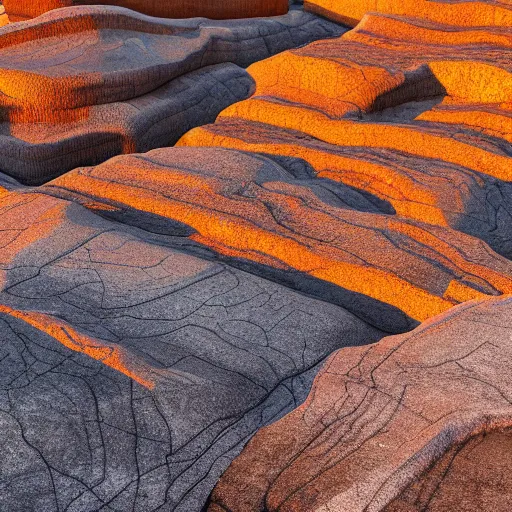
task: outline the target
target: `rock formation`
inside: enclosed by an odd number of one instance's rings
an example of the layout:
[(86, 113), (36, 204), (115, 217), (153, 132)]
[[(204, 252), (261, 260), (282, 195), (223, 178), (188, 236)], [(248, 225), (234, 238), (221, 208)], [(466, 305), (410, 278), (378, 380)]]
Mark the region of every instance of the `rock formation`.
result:
[(98, 510), (101, 506), (121, 510), (154, 511), (164, 504), (167, 510), (199, 511), (219, 476), (246, 441), (260, 427), (288, 411), (304, 398), (316, 365), (338, 347), (377, 340), (382, 334), (341, 308), (309, 298), (274, 283), (218, 263), (209, 262), (168, 246), (169, 238), (109, 222), (78, 205), (46, 195), (13, 191), (0, 199), (3, 238), (0, 251), (0, 473), (2, 477), (0, 509), (12, 511)]
[(478, 0), (469, 2), (457, 0), (450, 2), (438, 0), (325, 0), (304, 0), (306, 10), (312, 11), (331, 19), (354, 26), (369, 12), (377, 12), (423, 19), (460, 27), (503, 26), (512, 26), (512, 12), (508, 0)]
[[(201, 512), (373, 512), (510, 512), (512, 433), (512, 9), (508, 1), (474, 1), (309, 0), (280, 17), (225, 21), (156, 19), (118, 6), (70, 6), (0, 30), (0, 512), (162, 511)], [(5, 5), (28, 17), (66, 3), (11, 1)], [(173, 2), (136, 2), (143, 8), (174, 8)]]
[[(391, 511), (492, 510), (504, 512), (510, 509), (512, 494), (509, 486), (512, 455), (512, 381), (510, 370), (512, 355), (512, 297), (499, 299), (469, 302), (425, 324), (408, 334), (386, 338), (372, 346), (340, 350), (328, 360), (316, 379), (308, 401), (280, 421), (263, 429), (256, 435), (222, 478), (213, 494), (209, 512), (278, 511)], [(487, 467), (471, 473), (473, 456), (475, 466), (486, 461)], [(493, 452), (499, 457), (494, 463), (489, 460)]]
[(191, 239), (213, 250), (232, 263), (252, 264), (256, 272), (269, 272), (274, 278), (351, 310), (372, 324), (389, 332), (402, 332), (416, 325), (411, 321), (423, 321), (461, 302), (487, 294), (512, 293), (512, 262), (495, 254), (479, 240), (445, 227), (412, 221), (383, 212), (368, 198), (341, 184), (316, 178), (305, 170), (293, 172), (264, 157), (220, 149), (174, 148), (153, 151), (143, 155), (117, 157), (99, 166), (72, 171), (48, 184), (47, 189), (80, 194), (71, 197), (85, 205), (106, 202), (106, 209), (121, 208), (116, 218), (123, 221), (126, 209), (137, 224), (137, 211), (155, 215), (158, 232), (171, 232)]
[(510, 202), (512, 119), (512, 84), (511, 63), (512, 27), (459, 28), (388, 15), (368, 14), (356, 28), (338, 39), (317, 42), (300, 49), (285, 52), (248, 68), (256, 83), (256, 94), (248, 100), (234, 105), (221, 114), (216, 124), (199, 128), (184, 136), (179, 145), (217, 145), (279, 156), (303, 157), (315, 170), (318, 177), (332, 179), (367, 191), (390, 203), (399, 216), (442, 226), (449, 226), (484, 239), (500, 254), (512, 257), (511, 206)]
[(344, 28), (296, 9), (284, 16), (268, 19), (216, 22), (199, 19), (170, 21), (151, 18), (117, 7), (80, 7), (51, 12), (27, 23), (10, 25), (0, 32), (0, 149), (2, 156), (0, 170), (28, 184), (39, 184), (78, 166), (97, 164), (117, 154), (144, 151), (172, 144), (191, 127), (214, 121), (218, 113), (232, 103), (248, 97), (252, 91), (252, 78), (234, 65), (245, 66), (285, 49), (303, 44), (317, 38), (332, 36), (344, 32)]
[(220, 2), (216, 0), (204, 0), (191, 2), (186, 0), (37, 0), (3, 0), (8, 13), (13, 22), (33, 18), (53, 9), (83, 5), (112, 5), (131, 9), (150, 16), (169, 18), (180, 18), (203, 17), (215, 19), (224, 19), (258, 17), (284, 15), (288, 10), (288, 0), (224, 0)]

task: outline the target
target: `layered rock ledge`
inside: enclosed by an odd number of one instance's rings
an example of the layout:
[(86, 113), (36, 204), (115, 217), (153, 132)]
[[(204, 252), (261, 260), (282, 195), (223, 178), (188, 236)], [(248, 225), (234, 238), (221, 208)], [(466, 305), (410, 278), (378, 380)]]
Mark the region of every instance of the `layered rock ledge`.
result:
[[(308, 1), (305, 6), (332, 20), (295, 10), (286, 16), (249, 21), (161, 20), (116, 7), (70, 7), (0, 29), (0, 170), (28, 184), (47, 184), (29, 188), (0, 173), (0, 509), (14, 512), (157, 511), (265, 512), (310, 511), (459, 512), (510, 511), (512, 309), (512, 8), (506, 1)], [(350, 32), (331, 20), (358, 26)]]
[(253, 92), (252, 79), (240, 68), (289, 48), (299, 46), (315, 39), (339, 35), (344, 28), (297, 9), (279, 17), (214, 22), (199, 18), (187, 20), (166, 20), (148, 17), (122, 8), (93, 6), (69, 8), (50, 12), (32, 21), (12, 24), (0, 30), (0, 150), (3, 156), (0, 162), (0, 170), (28, 184), (39, 184), (80, 165), (94, 165), (120, 153), (143, 151), (172, 144), (191, 127), (214, 121), (219, 112), (234, 102), (247, 98)]
[(288, 10), (289, 0), (224, 0), (220, 2), (216, 0), (204, 0), (197, 2), (192, 2), (185, 0), (39, 0), (35, 2), (31, 0), (3, 0), (11, 21), (20, 21), (36, 17), (54, 9), (84, 5), (112, 5), (131, 9), (150, 16), (168, 18), (181, 18), (204, 17), (215, 19), (227, 19), (276, 16), (286, 14)]

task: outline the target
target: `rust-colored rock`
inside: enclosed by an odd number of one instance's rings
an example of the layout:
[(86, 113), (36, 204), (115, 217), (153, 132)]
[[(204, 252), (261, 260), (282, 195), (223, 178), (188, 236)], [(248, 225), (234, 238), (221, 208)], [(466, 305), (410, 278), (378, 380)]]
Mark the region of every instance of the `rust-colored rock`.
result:
[(512, 130), (512, 27), (453, 27), (418, 19), (368, 13), (356, 28), (337, 39), (315, 42), (301, 49), (285, 52), (250, 67), (249, 71), (256, 83), (256, 93), (252, 98), (232, 106), (220, 114), (216, 124), (195, 129), (184, 136), (178, 144), (187, 146), (214, 145), (270, 154), (276, 157), (300, 157), (310, 164), (320, 178), (328, 178), (367, 191), (390, 203), (399, 216), (441, 226), (449, 226), (485, 240), (502, 255), (512, 256), (510, 188), (512, 180), (511, 148)]
[(203, 0), (199, 1), (179, 0), (4, 0), (5, 7), (12, 21), (19, 21), (33, 18), (53, 9), (84, 5), (107, 5), (123, 7), (137, 11), (150, 16), (168, 18), (180, 18), (203, 17), (214, 19), (227, 19), (284, 15), (288, 10), (288, 0)]
[(0, 5), (0, 27), (2, 27), (8, 24), (9, 23), (9, 19), (5, 11), (5, 7), (1, 4)]
[(0, 197), (1, 240), (0, 253), (0, 510), (12, 512), (59, 512), (64, 505), (71, 511), (101, 510), (114, 502), (116, 510), (150, 512), (164, 509), (182, 512), (200, 511), (217, 480), (248, 439), (258, 428), (281, 416), (305, 398), (318, 363), (340, 346), (373, 342), (382, 334), (342, 308), (305, 296), (254, 275), (192, 255), (193, 243), (108, 221), (77, 204), (22, 189)]
[[(511, 433), (512, 421), (512, 383), (510, 369), (512, 358), (512, 297), (470, 302), (426, 323), (411, 333), (383, 339), (374, 346), (340, 350), (328, 360), (316, 379), (309, 397), (305, 403), (280, 421), (260, 431), (222, 477), (213, 494), (209, 510), (238, 512), (341, 511), (461, 511), (489, 510), (508, 512), (511, 503), (510, 476), (512, 453)], [(415, 496), (425, 501), (416, 506)]]

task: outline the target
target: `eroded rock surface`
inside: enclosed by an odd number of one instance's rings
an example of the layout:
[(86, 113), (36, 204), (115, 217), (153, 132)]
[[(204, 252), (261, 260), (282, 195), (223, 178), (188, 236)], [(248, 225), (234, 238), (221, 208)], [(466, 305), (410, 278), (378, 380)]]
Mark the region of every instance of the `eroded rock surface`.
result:
[[(213, 493), (210, 511), (333, 511), (490, 510), (504, 512), (509, 509), (512, 497), (505, 484), (510, 478), (510, 430), (500, 431), (512, 427), (512, 381), (509, 369), (512, 358), (512, 297), (466, 303), (407, 334), (386, 338), (373, 346), (340, 350), (329, 359), (316, 379), (309, 397), (304, 404), (281, 420), (259, 432), (227, 471)], [(408, 489), (397, 502), (395, 498), (418, 479), (431, 487), (424, 489), (432, 499), (429, 505), (415, 507), (414, 490)], [(500, 455), (492, 464), (489, 459), (491, 452), (478, 454), (478, 443)], [(457, 476), (468, 481), (467, 488), (457, 484)], [(481, 475), (472, 471), (471, 456)]]
[(378, 210), (387, 206), (341, 184), (308, 175), (308, 169), (287, 169), (264, 157), (231, 150), (200, 148), (169, 148), (138, 155), (117, 157), (97, 167), (74, 170), (43, 187), (53, 193), (79, 193), (70, 197), (85, 204), (104, 202), (108, 208), (120, 208), (117, 218), (122, 221), (126, 209), (132, 212), (129, 217), (137, 224), (137, 211), (154, 215), (159, 232), (167, 229), (201, 244), (234, 263), (250, 264), (254, 272), (269, 272), (275, 278), (328, 301), (343, 305), (374, 325), (389, 332), (402, 332), (460, 302), (488, 294), (512, 293), (512, 262), (494, 253), (481, 241), (445, 227), (411, 221)]
[(286, 413), (305, 397), (317, 364), (339, 346), (365, 343), (381, 338), (381, 333), (339, 307), (314, 300), (253, 275), (170, 248), (167, 239), (104, 220), (79, 205), (45, 195), (12, 192), (1, 198), (2, 242), (0, 249), (0, 440), (0, 510), (21, 511), (152, 510), (199, 511), (219, 476), (249, 437), (263, 425)]
[(215, 0), (203, 0), (199, 2), (192, 2), (185, 0), (37, 0), (3, 0), (8, 12), (13, 21), (18, 21), (33, 18), (53, 9), (83, 5), (112, 5), (131, 9), (150, 16), (169, 18), (180, 18), (203, 17), (218, 19), (223, 19), (257, 17), (284, 15), (288, 10), (288, 0), (223, 0), (219, 2)]
[(469, 2), (458, 0), (447, 2), (440, 0), (349, 0), (304, 0), (306, 9), (332, 19), (352, 25), (356, 25), (367, 12), (378, 12), (386, 14), (392, 14), (424, 19), (456, 26), (478, 27), (483, 26), (512, 26), (512, 11), (508, 0), (493, 0), (473, 1)]
[[(325, 358), (335, 352), (322, 370), (306, 403), (257, 435), (220, 481), (210, 503), (211, 512), (387, 511), (467, 512), (473, 505), (502, 512), (510, 511), (512, 308), (512, 31), (509, 2), (346, 1), (310, 0), (305, 7), (335, 20), (359, 26), (346, 34), (344, 27), (296, 9), (281, 17), (248, 21), (167, 20), (151, 18), (117, 7), (70, 7), (0, 29), (0, 171), (33, 185), (64, 175), (36, 189), (0, 177), (0, 511), (173, 510), (199, 512), (221, 474), (255, 432), (301, 404)], [(114, 154), (141, 152), (173, 143), (190, 127), (212, 121), (226, 105), (216, 122), (187, 132), (177, 146), (103, 161)], [(373, 343), (386, 334), (408, 331), (425, 322), (412, 332)], [(244, 66), (297, 46), (248, 68)]]
[(300, 49), (287, 52), (248, 68), (256, 83), (256, 94), (249, 100), (233, 105), (221, 114), (217, 123), (191, 131), (181, 139), (180, 146), (215, 145), (275, 155), (300, 157), (309, 163), (320, 178), (329, 178), (366, 191), (390, 202), (399, 216), (457, 229), (485, 240), (498, 252), (508, 257), (512, 256), (511, 207), (510, 203), (512, 118), (511, 27), (460, 28), (436, 24), (424, 20), (369, 13), (356, 28), (338, 39), (317, 42)]
[(0, 163), (0, 170), (30, 184), (38, 184), (81, 165), (94, 165), (116, 154), (144, 151), (173, 143), (191, 127), (214, 121), (219, 112), (232, 103), (248, 97), (252, 93), (251, 79), (245, 71), (234, 66), (245, 66), (291, 47), (299, 46), (315, 39), (333, 36), (343, 32), (344, 28), (297, 9), (284, 16), (246, 20), (215, 22), (199, 18), (187, 20), (167, 20), (148, 17), (123, 8), (92, 6), (52, 11), (32, 21), (10, 25), (0, 31), (0, 150), (5, 156)]

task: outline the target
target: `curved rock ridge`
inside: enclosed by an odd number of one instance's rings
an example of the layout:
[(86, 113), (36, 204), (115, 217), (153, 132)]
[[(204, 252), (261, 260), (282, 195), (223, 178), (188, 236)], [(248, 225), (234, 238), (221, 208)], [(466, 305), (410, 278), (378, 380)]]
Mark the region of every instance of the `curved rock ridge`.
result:
[(494, 510), (498, 512), (508, 511), (512, 505), (512, 428), (478, 435), (448, 451), (436, 464), (412, 484), (384, 509), (385, 512), (443, 512), (449, 510), (461, 512), (471, 512), (475, 510)]
[[(169, 229), (211, 249), (234, 263), (248, 264), (257, 272), (274, 270), (272, 277), (347, 308), (374, 325), (389, 332), (401, 332), (461, 302), (488, 294), (512, 293), (512, 262), (494, 253), (481, 241), (445, 227), (422, 223), (391, 215), (385, 205), (334, 181), (312, 177), (306, 168), (293, 168), (293, 162), (283, 162), (286, 168), (264, 157), (220, 148), (167, 148), (143, 154), (116, 157), (99, 166), (74, 170), (46, 185), (43, 190), (59, 194), (71, 193), (73, 199), (86, 205), (92, 200), (94, 204), (105, 202), (108, 210), (114, 207), (133, 211), (130, 216), (137, 225), (137, 211), (157, 216), (155, 222), (160, 232)], [(124, 212), (116, 217), (122, 221)]]
[[(386, 338), (372, 346), (340, 350), (328, 360), (315, 380), (311, 393), (305, 403), (276, 423), (260, 430), (226, 472), (213, 492), (209, 512), (276, 511), (401, 511), (490, 510), (490, 504), (498, 512), (509, 511), (512, 495), (506, 485), (510, 480), (512, 409), (512, 381), (509, 369), (512, 361), (512, 296), (498, 299), (468, 302), (426, 323), (410, 333)], [(407, 489), (397, 502), (393, 501), (410, 485), (418, 480), (427, 484), (421, 497), (425, 506), (416, 506), (414, 489)], [(506, 450), (490, 466), (489, 455), (473, 450), (481, 442), (496, 453), (497, 447)], [(466, 454), (475, 466), (486, 462), (489, 472), (467, 473), (472, 468), (462, 458)], [(454, 481), (457, 474), (469, 483)]]
[(320, 177), (332, 179), (371, 193), (390, 203), (399, 216), (442, 226), (448, 226), (483, 239), (496, 251), (510, 258), (512, 253), (510, 186), (512, 181), (512, 27), (457, 28), (417, 19), (369, 13), (356, 28), (337, 39), (313, 43), (303, 48), (286, 52), (251, 66), (248, 71), (256, 81), (256, 94), (249, 99), (233, 105), (221, 113), (215, 124), (198, 128), (185, 135), (177, 144), (185, 146), (220, 146), (280, 156), (300, 157), (309, 163)]
[(227, 19), (257, 17), (266, 17), (286, 14), (288, 10), (288, 0), (224, 0), (220, 2), (216, 0), (189, 1), (185, 0), (36, 0), (4, 0), (7, 11), (13, 21), (25, 20), (39, 16), (50, 10), (54, 9), (84, 5), (112, 5), (131, 9), (150, 16), (166, 18), (180, 18), (203, 17), (214, 19)]
[(342, 308), (310, 298), (259, 277), (185, 253), (183, 245), (177, 249), (169, 247), (173, 237), (158, 236), (103, 219), (79, 205), (43, 194), (12, 192), (0, 198), (2, 241), (0, 248), (0, 466), (1, 480), (0, 509), (12, 512), (39, 511), (132, 510), (146, 512), (159, 510), (200, 511), (219, 477), (256, 429), (282, 416), (305, 398), (318, 363), (339, 347), (376, 341), (382, 334)]
[(392, 14), (419, 18), (449, 25), (474, 27), (485, 26), (512, 26), (512, 9), (509, 0), (485, 0), (481, 1), (453, 0), (448, 1), (440, 0), (338, 0), (305, 0), (304, 4), (306, 9), (336, 21), (354, 26), (369, 12), (377, 12), (385, 14)]
[[(0, 162), (0, 171), (11, 174), (31, 185), (40, 183), (77, 166), (95, 164), (122, 152), (144, 151), (172, 143), (191, 127), (213, 121), (221, 109), (250, 95), (249, 79), (242, 70), (234, 71), (233, 65), (245, 66), (291, 47), (296, 47), (316, 39), (339, 35), (345, 28), (296, 9), (283, 16), (253, 20), (211, 21), (199, 18), (187, 20), (168, 20), (153, 18), (117, 7), (85, 6), (52, 11), (34, 20), (5, 26), (0, 32), (0, 150), (7, 158)], [(187, 78), (187, 74), (206, 67), (228, 63), (226, 69)], [(145, 139), (139, 149), (134, 141)]]

